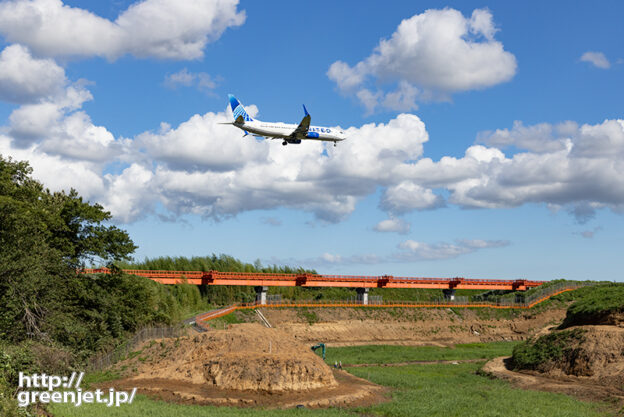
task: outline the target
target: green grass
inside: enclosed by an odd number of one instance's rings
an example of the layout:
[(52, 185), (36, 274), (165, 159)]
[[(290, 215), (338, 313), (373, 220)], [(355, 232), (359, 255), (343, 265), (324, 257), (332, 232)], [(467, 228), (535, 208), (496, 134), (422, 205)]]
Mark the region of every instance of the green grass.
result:
[[(605, 403), (583, 402), (562, 394), (515, 389), (507, 382), (489, 378), (478, 373), (483, 363), (475, 363), (416, 365), (394, 367), (384, 367), (374, 366), (348, 369), (355, 375), (392, 388), (391, 401), (369, 407), (340, 409), (336, 408), (316, 410), (300, 409), (278, 410), (179, 405), (161, 402), (142, 396), (137, 396), (134, 403), (116, 408), (108, 408), (104, 405), (84, 405), (77, 408), (71, 405), (56, 405), (50, 408), (55, 417), (122, 417), (139, 416), (162, 417), (206, 417), (221, 416), (226, 417), (245, 416), (264, 417), (272, 416), (383, 417), (398, 416), (402, 417), (421, 416), (434, 417), (461, 416), (502, 416), (595, 417), (613, 415), (613, 407)], [(412, 360), (473, 359), (509, 354), (514, 346), (511, 342), (484, 343), (459, 345), (452, 349), (432, 347), (371, 346), (332, 348), (327, 351), (345, 358), (359, 358), (365, 362), (381, 361), (386, 363)]]
[(620, 284), (604, 284), (590, 287), (586, 287), (578, 290), (580, 297), (568, 308), (563, 327), (584, 324), (600, 324), (607, 319), (610, 314), (624, 311), (624, 285)]
[(121, 375), (115, 371), (108, 370), (104, 371), (91, 372), (85, 375), (83, 380), (81, 386), (88, 386), (93, 383), (99, 383), (114, 380), (120, 378)]
[(324, 409), (320, 410), (302, 409), (277, 410), (250, 408), (222, 407), (187, 405), (181, 405), (157, 401), (138, 394), (133, 404), (109, 408), (104, 405), (98, 405), (92, 404), (76, 407), (69, 405), (55, 405), (51, 410), (55, 417), (136, 417), (142, 416), (157, 417), (248, 417), (297, 416), (344, 417), (356, 417), (361, 414), (347, 409)]
[(222, 329), (226, 328), (229, 324), (236, 324), (245, 323), (249, 321), (249, 315), (255, 313), (251, 310), (239, 310), (223, 316), (210, 320), (206, 322), (210, 327), (218, 329)]
[(333, 365), (335, 361), (340, 361), (344, 364), (368, 364), (395, 363), (415, 361), (486, 359), (502, 356), (509, 356), (518, 342), (493, 342), (491, 343), (482, 343), (460, 344), (450, 348), (427, 346), (368, 345), (364, 346), (340, 347), (328, 347), (326, 353), (326, 362)]
[(525, 417), (546, 416), (550, 417), (599, 416), (611, 415), (606, 404), (582, 402), (562, 394), (515, 389), (509, 383), (484, 377), (476, 373), (483, 364), (477, 363), (463, 363), (456, 365), (415, 365), (399, 367), (374, 367), (354, 368), (349, 371), (357, 376), (368, 379), (378, 384), (394, 388), (391, 402), (377, 405), (367, 409), (365, 415), (376, 416), (399, 416), (403, 417), (420, 416), (434, 417), (459, 416), (501, 417), (506, 416)]

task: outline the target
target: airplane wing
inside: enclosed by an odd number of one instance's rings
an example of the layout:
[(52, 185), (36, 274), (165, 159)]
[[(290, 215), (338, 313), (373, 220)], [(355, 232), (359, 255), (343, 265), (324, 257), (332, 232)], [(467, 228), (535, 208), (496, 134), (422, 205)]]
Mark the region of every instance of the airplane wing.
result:
[(307, 135), (311, 120), (311, 117), (306, 108), (304, 104), (303, 107), (305, 114), (304, 118), (302, 120), (298, 126), (289, 136), (295, 138), (305, 136)]

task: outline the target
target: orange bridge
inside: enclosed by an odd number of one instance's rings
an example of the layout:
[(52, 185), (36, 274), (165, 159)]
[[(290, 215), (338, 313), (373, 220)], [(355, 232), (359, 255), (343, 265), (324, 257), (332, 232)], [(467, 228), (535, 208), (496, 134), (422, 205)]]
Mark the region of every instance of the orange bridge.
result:
[[(127, 274), (146, 277), (163, 284), (170, 284), (187, 283), (197, 285), (222, 285), (267, 287), (272, 286), (329, 287), (374, 288), (413, 288), (446, 289), (450, 290), (461, 289), (488, 290), (525, 290), (542, 285), (545, 281), (532, 281), (519, 279), (511, 280), (472, 279), (459, 277), (451, 278), (397, 277), (388, 275), (378, 276), (326, 275), (303, 273), (288, 274), (280, 273), (270, 273), (199, 271), (136, 270), (121, 270)], [(111, 270), (104, 268), (84, 269), (80, 273), (91, 274), (110, 274)]]

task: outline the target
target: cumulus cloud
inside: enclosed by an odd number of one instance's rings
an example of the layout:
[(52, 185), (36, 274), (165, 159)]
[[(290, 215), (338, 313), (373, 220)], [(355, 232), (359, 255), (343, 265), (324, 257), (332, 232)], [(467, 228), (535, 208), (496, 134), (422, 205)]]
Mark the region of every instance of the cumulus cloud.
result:
[(205, 92), (210, 92), (216, 88), (217, 84), (216, 80), (212, 78), (209, 74), (202, 72), (193, 73), (188, 71), (185, 67), (181, 70), (172, 74), (168, 74), (165, 78), (165, 86), (172, 89), (176, 89), (179, 87), (193, 87)]
[(100, 56), (112, 60), (128, 53), (140, 58), (151, 57), (166, 59), (191, 59), (202, 58), (205, 45), (219, 38), (227, 28), (243, 24), (246, 14), (237, 10), (238, 0), (195, 0), (182, 2), (173, 0), (147, 0), (134, 3), (113, 21), (98, 16), (84, 9), (64, 5), (61, 0), (14, 0), (0, 3), (0, 32), (8, 41), (26, 45), (38, 55), (52, 57), (77, 57)]
[(42, 98), (48, 98), (61, 93), (67, 81), (64, 69), (59, 66), (51, 59), (38, 59), (33, 57), (28, 49), (20, 45), (8, 45), (0, 54), (0, 100), (16, 103), (28, 103), (35, 102)]
[(441, 243), (431, 244), (410, 240), (399, 243), (398, 248), (402, 251), (393, 255), (396, 260), (409, 262), (414, 261), (432, 260), (451, 259), (483, 249), (504, 247), (509, 245), (509, 242), (504, 240), (489, 241), (481, 240), (459, 240), (454, 243), (443, 242)]
[[(231, 110), (194, 115), (174, 128), (163, 122), (158, 129), (144, 132), (132, 138), (117, 137), (104, 126), (95, 126), (82, 105), (93, 98), (85, 83), (64, 81), (63, 91), (16, 108), (9, 117), (9, 123), (1, 129), (0, 153), (32, 161), (37, 176), (53, 189), (73, 187), (102, 203), (122, 222), (130, 222), (153, 212), (157, 203), (173, 218), (189, 213), (218, 220), (253, 210), (268, 210), (282, 207), (309, 212), (323, 222), (338, 222), (349, 216), (362, 198), (381, 190), (379, 206), (390, 217), (375, 226), (376, 231), (406, 233), (410, 225), (397, 217), (410, 212), (436, 209), (449, 205), (465, 208), (508, 208), (530, 203), (542, 204), (567, 211), (581, 223), (590, 222), (598, 210), (609, 208), (615, 212), (624, 212), (624, 120), (609, 120), (593, 125), (568, 122), (527, 126), (517, 121), (512, 127), (480, 133), (475, 144), (458, 157), (445, 156), (436, 161), (425, 156), (424, 146), (429, 139), (424, 123), (414, 114), (400, 114), (386, 123), (372, 123), (344, 129), (349, 139), (336, 148), (317, 141), (283, 147), (279, 141), (258, 140), (222, 123), (232, 119)], [(453, 243), (444, 248), (463, 251), (473, 248), (475, 244)], [(251, 104), (247, 109), (254, 116), (259, 110)], [(492, 37), (495, 33), (484, 32), (483, 37)], [(429, 245), (428, 250), (443, 248)]]
[[(399, 251), (388, 255), (366, 254), (357, 254), (344, 256), (337, 254), (325, 253), (317, 257), (297, 260), (289, 259), (287, 263), (306, 265), (314, 267), (333, 265), (371, 264), (388, 263), (430, 261), (450, 259), (469, 254), (480, 250), (492, 248), (499, 248), (507, 246), (511, 243), (504, 240), (487, 241), (485, 240), (459, 240), (454, 243), (442, 242), (433, 244), (420, 242), (412, 240), (407, 240), (398, 245)], [(283, 259), (277, 263), (284, 263)]]
[(411, 226), (409, 222), (399, 218), (392, 218), (383, 220), (374, 226), (374, 230), (378, 232), (392, 232), (402, 234), (407, 234), (410, 230)]
[[(328, 77), (335, 82), (342, 92), (355, 95), (371, 113), (379, 106), (396, 110), (415, 110), (417, 100), (442, 99), (456, 92), (486, 88), (509, 80), (514, 76), (517, 64), (514, 55), (504, 50), (502, 43), (493, 39), (497, 30), (491, 12), (486, 9), (475, 9), (470, 17), (465, 17), (458, 10), (447, 8), (442, 10), (431, 9), (402, 21), (390, 38), (381, 40), (370, 56), (352, 66), (342, 61), (333, 62), (327, 73)], [(396, 89), (390, 91), (379, 89), (372, 91), (370, 85), (396, 85)]]
[(129, 142), (122, 139), (116, 140), (111, 132), (104, 127), (94, 125), (88, 115), (80, 109), (83, 103), (92, 99), (91, 93), (78, 83), (66, 88), (63, 94), (36, 104), (28, 104), (17, 108), (9, 116), (8, 132), (12, 139), (12, 145), (16, 148), (31, 148), (47, 155), (59, 155), (69, 159), (73, 159), (81, 161), (109, 162), (115, 157), (123, 153), (123, 146)]
[(409, 181), (403, 181), (400, 183), (386, 188), (380, 203), (380, 208), (391, 213), (400, 214), (417, 210), (430, 210), (444, 206), (444, 200), (440, 195), (435, 195), (431, 189), (428, 189)]
[(583, 54), (580, 59), (583, 62), (587, 62), (598, 68), (603, 69), (609, 69), (611, 65), (609, 61), (606, 57), (603, 52), (588, 51)]
[(538, 153), (552, 152), (564, 149), (569, 145), (568, 141), (565, 137), (566, 133), (575, 131), (578, 127), (576, 123), (572, 122), (566, 122), (554, 126), (547, 123), (543, 123), (531, 126), (525, 127), (521, 121), (515, 121), (512, 129), (498, 129), (494, 131), (486, 131), (478, 133), (477, 142), (481, 143), (501, 149), (513, 147)]
[(262, 223), (272, 226), (276, 227), (282, 225), (282, 220), (279, 219), (274, 217), (264, 217), (261, 219)]

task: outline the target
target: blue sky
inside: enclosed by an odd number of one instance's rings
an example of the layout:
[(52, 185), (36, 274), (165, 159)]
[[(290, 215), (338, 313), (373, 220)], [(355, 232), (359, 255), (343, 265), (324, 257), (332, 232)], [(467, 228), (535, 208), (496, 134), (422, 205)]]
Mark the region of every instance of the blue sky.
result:
[[(137, 257), (186, 256), (226, 253), (245, 260), (308, 266), (325, 273), (548, 279), (560, 278), (621, 280), (624, 221), (624, 126), (621, 94), (624, 83), (624, 29), (619, 21), (624, 9), (622, 2), (377, 2), (258, 2), (226, 0), (115, 2), (37, 0), (0, 2), (0, 125), (0, 155), (30, 160), (36, 176), (53, 189), (76, 188), (90, 200), (104, 205), (138, 245)], [(314, 124), (347, 128), (351, 138), (335, 147), (314, 143), (283, 147), (278, 143), (243, 138), (237, 129), (216, 124), (229, 119), (226, 94), (233, 93), (260, 119), (297, 123), (303, 115), (301, 104), (306, 103)]]

